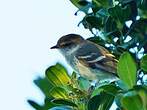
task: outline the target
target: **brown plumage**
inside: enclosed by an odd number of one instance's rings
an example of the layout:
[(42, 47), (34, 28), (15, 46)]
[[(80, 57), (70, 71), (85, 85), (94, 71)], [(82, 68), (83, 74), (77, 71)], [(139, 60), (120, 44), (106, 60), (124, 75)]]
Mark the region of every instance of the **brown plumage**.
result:
[(58, 48), (61, 52), (67, 61), (71, 66), (76, 71), (82, 76), (90, 80), (96, 80), (94, 79), (102, 80), (113, 79), (117, 79), (116, 69), (117, 61), (115, 58), (108, 50), (101, 46), (85, 39), (79, 35), (75, 34), (69, 34), (64, 36), (59, 39), (56, 46), (52, 47), (53, 48)]

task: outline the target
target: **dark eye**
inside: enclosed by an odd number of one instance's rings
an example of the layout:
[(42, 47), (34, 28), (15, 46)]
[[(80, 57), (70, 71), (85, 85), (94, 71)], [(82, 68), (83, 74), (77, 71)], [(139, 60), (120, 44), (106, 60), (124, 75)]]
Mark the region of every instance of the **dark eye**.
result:
[(62, 45), (65, 47), (69, 46), (73, 43), (66, 43)]

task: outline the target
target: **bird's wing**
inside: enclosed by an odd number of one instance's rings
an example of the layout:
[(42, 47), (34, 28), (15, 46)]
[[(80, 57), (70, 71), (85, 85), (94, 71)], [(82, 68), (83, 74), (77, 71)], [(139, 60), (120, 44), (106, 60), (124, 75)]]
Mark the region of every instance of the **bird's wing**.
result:
[(101, 46), (88, 41), (86, 42), (90, 45), (87, 45), (83, 44), (79, 49), (76, 54), (76, 57), (81, 64), (88, 67), (92, 67), (91, 68), (100, 70), (112, 73), (116, 75), (116, 71), (117, 61), (113, 55), (109, 53), (109, 51), (105, 49), (105, 48)]

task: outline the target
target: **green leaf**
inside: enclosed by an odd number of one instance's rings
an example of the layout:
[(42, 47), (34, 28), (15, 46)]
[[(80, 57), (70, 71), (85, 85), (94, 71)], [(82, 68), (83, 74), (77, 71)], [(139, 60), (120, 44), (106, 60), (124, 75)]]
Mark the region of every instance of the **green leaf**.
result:
[[(120, 39), (121, 35), (121, 34), (117, 26), (117, 23), (110, 15), (106, 20), (104, 27), (104, 31), (106, 34), (107, 38), (108, 40), (108, 38), (113, 40), (114, 37), (119, 37)], [(112, 42), (111, 40), (110, 42)]]
[(92, 93), (91, 97), (93, 97), (100, 94), (103, 90), (104, 89), (97, 88), (95, 89), (94, 90)]
[(108, 33), (112, 32), (110, 33), (112, 33), (118, 30), (117, 27), (116, 21), (111, 17), (108, 17), (105, 24), (104, 31)]
[(147, 36), (147, 19), (141, 19), (139, 20), (135, 21), (137, 22), (132, 23), (130, 28), (131, 30), (130, 31), (130, 35), (133, 36), (135, 35), (133, 34), (138, 35), (136, 37), (141, 40), (143, 41), (147, 39), (146, 34)]
[(99, 16), (104, 18), (109, 16), (108, 10), (106, 9), (102, 9), (104, 8), (101, 9), (96, 12), (96, 16), (98, 16), (99, 18)]
[(48, 81), (46, 77), (44, 78), (39, 77), (35, 80), (34, 81), (34, 82), (40, 89), (45, 95), (45, 96), (49, 97), (49, 93), (50, 89), (54, 88), (53, 87), (53, 85)]
[(132, 38), (136, 41), (133, 43), (139, 43), (138, 47), (137, 45), (138, 49), (141, 49), (143, 46), (144, 50), (144, 53), (147, 53), (147, 19), (140, 19), (135, 22), (131, 24), (129, 35), (133, 37)]
[(73, 80), (77, 80), (77, 75), (74, 71), (71, 76), (72, 81)]
[(63, 99), (54, 99), (52, 102), (56, 104), (65, 105), (69, 106), (78, 107), (76, 104), (69, 100)]
[(71, 83), (66, 87), (71, 90), (74, 88), (72, 87), (78, 87), (78, 80), (77, 73), (73, 72), (71, 76)]
[(75, 96), (79, 98), (82, 98), (86, 96), (86, 94), (87, 96), (86, 91), (82, 90), (79, 89), (81, 88), (71, 88), (72, 93), (71, 91), (69, 95), (71, 95), (69, 96), (74, 98)]
[[(130, 33), (132, 33), (131, 35), (133, 35), (133, 33), (140, 33), (138, 34), (139, 36), (138, 36), (140, 39), (144, 39), (145, 37), (144, 35), (146, 35), (147, 34), (147, 19), (141, 19), (136, 21), (136, 22), (134, 22), (133, 24), (132, 23), (130, 28), (131, 28), (131, 30)], [(140, 35), (139, 34), (140, 34)]]
[(139, 11), (139, 16), (141, 16), (141, 18), (147, 18), (147, 10), (142, 10), (141, 8)]
[(147, 0), (137, 0), (139, 9), (139, 16), (142, 18), (147, 18)]
[(145, 85), (138, 85), (134, 87), (134, 89), (138, 94), (140, 97), (141, 98), (144, 110), (146, 110), (147, 106), (147, 86)]
[(97, 95), (93, 97), (89, 100), (88, 105), (88, 110), (98, 110), (99, 105), (100, 107), (101, 101), (101, 96), (99, 95)]
[(103, 20), (99, 17), (93, 16), (87, 16), (83, 19), (82, 24), (83, 24), (85, 28), (91, 29), (94, 28), (99, 29), (103, 26), (102, 21)]
[[(101, 95), (101, 99), (102, 99), (101, 105), (100, 105), (98, 110), (109, 110), (114, 100), (114, 96), (111, 95), (104, 92), (101, 94), (99, 95)], [(103, 100), (103, 98), (104, 98), (104, 99)]]
[(131, 19), (130, 17), (131, 13), (131, 9), (130, 6), (127, 6), (123, 8), (117, 5), (117, 6), (111, 8), (110, 7), (108, 11), (110, 15), (117, 23), (117, 27), (118, 29), (122, 29), (124, 24), (125, 24), (126, 21)]
[(69, 76), (67, 72), (64, 67), (60, 64), (55, 64), (57, 65), (52, 66), (47, 69), (45, 73), (46, 73), (46, 76), (50, 82), (51, 83), (55, 86), (63, 86), (68, 85), (71, 81)]
[(121, 104), (121, 100), (123, 96), (123, 93), (120, 93), (116, 95), (114, 100), (115, 100), (116, 105), (120, 108), (122, 109), (120, 110), (124, 110), (121, 108), (123, 108)]
[(80, 0), (70, 0), (72, 4), (76, 6), (77, 8), (81, 8), (82, 6), (79, 4)]
[(79, 5), (84, 6), (88, 5), (89, 2), (85, 0), (80, 0), (78, 3)]
[(144, 109), (143, 108), (143, 104), (141, 100), (141, 99), (137, 93), (138, 92), (132, 91), (128, 91), (130, 92), (125, 93), (122, 98), (121, 101), (121, 103), (124, 109), (125, 108), (127, 110), (146, 110)]
[[(139, 0), (119, 0), (122, 7), (129, 7), (129, 11), (130, 11), (128, 18), (129, 18), (133, 21), (136, 21), (136, 17), (138, 16), (137, 3)], [(127, 11), (127, 10), (126, 9), (126, 11)]]
[(116, 84), (123, 90), (127, 91), (128, 89), (128, 88), (125, 83), (121, 80), (117, 80), (119, 81), (116, 81)]
[(82, 77), (79, 77), (78, 79), (79, 87), (80, 89), (85, 90), (87, 91), (91, 85), (90, 82)]
[(135, 0), (120, 0), (118, 1), (124, 5), (125, 4), (127, 4), (131, 2)]
[(97, 44), (102, 45), (100, 46), (105, 46), (105, 44), (104, 40), (103, 40), (98, 36), (94, 37), (91, 37), (86, 40), (88, 40)]
[(141, 60), (141, 64), (140, 65), (142, 70), (146, 71), (147, 73), (147, 55), (144, 55)]
[(96, 5), (96, 7), (100, 7), (109, 8), (111, 5), (112, 7), (112, 0), (92, 0)]
[(115, 97), (111, 95), (104, 92), (103, 92), (99, 95), (97, 95), (91, 98), (88, 103), (88, 110), (109, 110), (113, 102), (114, 98)]
[(60, 98), (67, 99), (68, 98), (68, 94), (66, 90), (63, 88), (59, 87), (55, 87), (49, 91), (49, 93), (52, 97), (56, 98)]
[(80, 12), (81, 11), (84, 11), (82, 12), (88, 13), (88, 11), (91, 5), (89, 4), (91, 3), (85, 0), (70, 0), (72, 4), (78, 8)]
[(114, 96), (120, 91), (121, 91), (121, 89), (115, 85), (113, 84), (108, 84), (110, 85), (105, 85), (98, 88), (101, 89), (105, 92), (111, 95), (115, 95)]
[(50, 110), (50, 108), (52, 108), (56, 106), (58, 106), (58, 105), (53, 103), (53, 102), (50, 101), (53, 99), (45, 98), (43, 108), (43, 110)]
[(146, 5), (147, 7), (147, 0), (138, 0), (139, 2), (139, 8), (143, 10), (146, 10), (147, 9)]
[(28, 102), (31, 106), (37, 110), (43, 110), (41, 105), (37, 104), (35, 101), (29, 100), (28, 101)]
[(135, 84), (136, 86), (137, 76), (137, 71), (136, 62), (135, 64), (134, 60), (131, 55), (127, 52), (126, 52), (124, 53), (120, 56), (120, 57), (117, 67), (117, 71), (118, 75), (123, 82), (125, 83), (128, 88), (132, 88)]

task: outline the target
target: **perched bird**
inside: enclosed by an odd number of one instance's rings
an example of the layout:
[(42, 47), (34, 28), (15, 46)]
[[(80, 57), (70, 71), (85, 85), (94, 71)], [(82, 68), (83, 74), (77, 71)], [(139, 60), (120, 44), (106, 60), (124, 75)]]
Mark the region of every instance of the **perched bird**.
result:
[(58, 49), (62, 54), (65, 58), (68, 64), (78, 73), (83, 77), (91, 81), (94, 81), (102, 83), (103, 82), (112, 82), (119, 79), (118, 78), (116, 73), (116, 69), (117, 61), (113, 55), (109, 53), (109, 51), (103, 47), (92, 42), (84, 39), (82, 36), (75, 34), (70, 34), (63, 36), (60, 38), (55, 46), (51, 47), (51, 49)]

